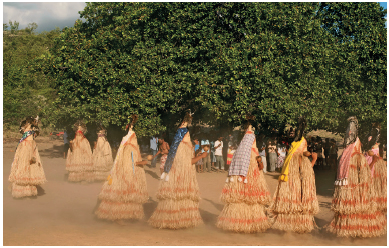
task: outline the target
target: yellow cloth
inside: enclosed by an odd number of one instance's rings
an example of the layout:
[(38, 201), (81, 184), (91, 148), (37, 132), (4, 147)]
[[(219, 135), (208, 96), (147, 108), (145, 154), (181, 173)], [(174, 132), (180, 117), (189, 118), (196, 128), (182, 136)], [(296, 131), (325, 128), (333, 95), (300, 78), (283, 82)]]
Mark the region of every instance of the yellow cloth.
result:
[(303, 136), (301, 140), (297, 142), (293, 142), (283, 165), (282, 171), (280, 176), (279, 179), (280, 180), (286, 182), (288, 181), (289, 165), (290, 162), (295, 152), (305, 140)]

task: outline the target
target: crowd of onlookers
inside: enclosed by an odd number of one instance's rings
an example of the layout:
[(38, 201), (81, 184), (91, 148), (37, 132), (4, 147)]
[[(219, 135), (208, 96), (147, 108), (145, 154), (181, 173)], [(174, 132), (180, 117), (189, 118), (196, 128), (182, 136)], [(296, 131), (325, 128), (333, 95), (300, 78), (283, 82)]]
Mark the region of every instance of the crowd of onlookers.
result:
[[(204, 158), (199, 160), (196, 164), (196, 170), (198, 173), (209, 172), (219, 172), (228, 171), (233, 155), (239, 144), (239, 132), (228, 135), (225, 137), (211, 133), (201, 133), (192, 137), (192, 142), (194, 149), (194, 156), (207, 151), (208, 155)], [(284, 161), (291, 144), (294, 140), (294, 131), (292, 128), (284, 135), (275, 135), (268, 137), (263, 134), (259, 134), (256, 139), (258, 150), (264, 165), (263, 171), (266, 173), (269, 172), (281, 171)], [(324, 139), (319, 136), (307, 137), (308, 151), (317, 153), (317, 159), (314, 168), (318, 170), (331, 169), (336, 170), (337, 166), (338, 152), (338, 147), (335, 140), (327, 138)], [(150, 166), (155, 168), (158, 157), (156, 155), (161, 154), (161, 167), (163, 168), (164, 161), (168, 153), (168, 143), (161, 137), (151, 137), (149, 146), (153, 159)], [(163, 145), (163, 151), (160, 149)], [(148, 149), (144, 147), (142, 149)]]

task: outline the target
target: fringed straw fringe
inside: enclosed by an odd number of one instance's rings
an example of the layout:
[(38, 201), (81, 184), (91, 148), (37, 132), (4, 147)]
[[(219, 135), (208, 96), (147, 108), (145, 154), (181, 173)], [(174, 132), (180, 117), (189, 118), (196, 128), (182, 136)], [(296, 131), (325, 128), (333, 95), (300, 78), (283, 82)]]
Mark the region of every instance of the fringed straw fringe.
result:
[(373, 200), (378, 196), (373, 187), (370, 187), (371, 181), (371, 175), (369, 169), (368, 169), (366, 160), (362, 154), (356, 154), (351, 157), (350, 162), (349, 174), (348, 181), (348, 185), (339, 186), (335, 185), (334, 193), (334, 197), (332, 203), (331, 209), (336, 213), (345, 214), (368, 213), (375, 212), (377, 208), (376, 204)]
[(349, 214), (343, 215), (337, 213), (331, 223), (325, 226), (326, 230), (337, 235), (339, 237), (365, 237), (363, 238), (377, 237), (386, 234), (386, 217), (381, 211), (377, 211), (369, 214)]
[(37, 194), (37, 190), (36, 186), (30, 185), (18, 185), (15, 183), (13, 183), (12, 186), (12, 196), (15, 198), (19, 198), (31, 196), (36, 196)]
[(94, 175), (93, 171), (90, 171), (86, 172), (70, 172), (68, 176), (68, 181), (73, 182), (80, 182), (84, 181), (89, 182), (93, 182), (94, 180)]
[[(128, 141), (117, 155), (116, 159), (116, 163), (109, 174), (111, 179), (110, 183), (107, 181), (103, 184), (102, 189), (99, 195), (99, 199), (102, 200), (95, 214), (100, 218), (112, 220), (125, 219), (140, 219), (144, 218), (144, 212), (142, 204), (147, 202), (149, 197), (147, 190), (146, 178), (144, 169), (135, 165), (135, 163), (141, 161), (138, 143), (137, 143), (136, 135)], [(132, 163), (131, 152), (133, 153), (134, 164)], [(101, 176), (103, 173), (99, 172)]]
[(375, 163), (374, 168), (373, 183), (372, 187), (376, 193), (374, 200), (376, 202), (377, 208), (377, 209), (386, 213), (387, 205), (387, 168), (385, 163), (383, 159), (381, 158)]
[(148, 223), (154, 227), (159, 228), (177, 229), (184, 228), (194, 227), (198, 225), (203, 223), (202, 219), (199, 212), (199, 203), (189, 199), (182, 200), (164, 199), (159, 201), (158, 205), (152, 216), (149, 219)]
[(307, 214), (316, 215), (319, 211), (319, 206), (316, 194), (315, 176), (314, 171), (312, 167), (312, 165), (308, 158), (304, 157), (303, 156), (302, 161), (302, 162), (300, 166), (301, 180), (302, 188), (302, 192), (301, 207), (302, 213)]
[(169, 181), (162, 180), (157, 193), (157, 197), (159, 200), (157, 207), (153, 214), (148, 221), (149, 224), (157, 228), (163, 228), (176, 229), (194, 227), (203, 223), (199, 210), (199, 205), (200, 195), (196, 175), (195, 167), (191, 162), (193, 154), (192, 146), (182, 140), (177, 149), (176, 155), (169, 173)]
[(78, 135), (77, 135), (73, 142), (73, 150), (72, 152), (69, 148), (66, 164), (66, 170), (70, 172), (72, 172), (93, 171), (92, 151), (91, 150), (90, 145), (87, 139), (82, 136)]
[(102, 181), (106, 180), (110, 173), (110, 171), (94, 171), (94, 180), (97, 181)]
[(197, 180), (196, 175), (195, 166), (191, 162), (192, 157), (193, 153), (191, 147), (182, 141), (177, 150), (176, 155), (174, 159), (172, 167), (169, 173), (169, 181), (161, 180), (161, 182), (157, 194), (157, 199), (161, 200), (166, 199), (182, 200), (186, 199), (190, 199), (194, 201), (200, 201), (200, 194)]
[(135, 150), (133, 146), (128, 145), (123, 148), (123, 152), (117, 155), (117, 161), (115, 166), (112, 170), (110, 175), (112, 179), (112, 183), (113, 184), (109, 185), (108, 181), (104, 183), (101, 191), (99, 195), (99, 199), (104, 200), (115, 202), (123, 202), (146, 203), (149, 197), (147, 190), (146, 178), (144, 169), (136, 165), (132, 166), (131, 153), (132, 151), (134, 158), (134, 162), (142, 160), (138, 156), (139, 153)]
[(269, 204), (271, 200), (270, 195), (269, 189), (263, 174), (263, 171), (258, 169), (258, 166), (255, 157), (255, 153), (251, 152), (251, 156), (250, 163), (247, 175), (247, 183), (241, 182), (238, 181), (239, 176), (234, 176), (228, 177), (233, 179), (233, 181), (228, 180), (225, 185), (222, 191), (221, 200), (224, 203), (241, 203), (243, 202), (249, 204)]
[(278, 185), (274, 194), (273, 201), (269, 209), (274, 214), (296, 214), (300, 216), (304, 213), (314, 215), (318, 213), (319, 209), (316, 193), (315, 178), (312, 166), (308, 158), (302, 155), (302, 153), (295, 153), (290, 162), (289, 167), (288, 182), (279, 181)]
[(105, 172), (110, 171), (113, 165), (112, 151), (109, 143), (105, 138), (101, 137), (99, 137), (97, 141), (96, 147), (93, 151), (93, 156), (92, 154), (93, 160), (93, 167), (94, 171), (99, 172)]
[(314, 217), (312, 214), (300, 214), (295, 213), (291, 214), (279, 214), (274, 217), (274, 223), (272, 227), (274, 229), (276, 229), (286, 231), (291, 231), (299, 233), (304, 233), (311, 232), (313, 229), (318, 228), (315, 222)]
[[(47, 182), (38, 150), (35, 140), (25, 140), (21, 143), (20, 143), (16, 151), (13, 163), (11, 168), (11, 172), (8, 180), (21, 186), (35, 185), (39, 185), (43, 184)], [(34, 157), (36, 162), (30, 165), (30, 160)]]
[(269, 228), (271, 224), (268, 219), (264, 211), (264, 207), (259, 204), (250, 205), (245, 203), (230, 203), (225, 205), (221, 213), (218, 218), (216, 225), (219, 228), (230, 231), (247, 233), (264, 232)]
[(112, 202), (103, 200), (100, 204), (98, 208), (95, 213), (96, 214), (98, 218), (103, 219), (113, 220), (126, 219), (142, 219), (144, 218), (144, 214), (143, 205), (138, 203), (128, 202), (127, 203), (123, 202)]

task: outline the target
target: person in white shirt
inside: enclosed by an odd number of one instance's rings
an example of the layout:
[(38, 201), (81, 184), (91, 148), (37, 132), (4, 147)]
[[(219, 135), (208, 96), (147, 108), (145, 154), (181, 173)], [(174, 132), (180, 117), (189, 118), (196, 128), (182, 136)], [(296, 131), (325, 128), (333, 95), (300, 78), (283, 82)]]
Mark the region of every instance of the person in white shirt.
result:
[(216, 140), (214, 146), (215, 150), (216, 164), (216, 169), (221, 169), (219, 170), (224, 171), (224, 162), (222, 150), (223, 150), (223, 137), (219, 137), (217, 141)]
[(154, 136), (153, 135), (150, 139), (150, 148), (152, 152), (153, 157), (150, 168), (155, 168), (156, 166), (156, 164), (157, 160), (156, 155), (158, 151), (158, 138)]
[(204, 138), (201, 140), (201, 144), (202, 152), (205, 152), (204, 148), (206, 147), (209, 149), (206, 151), (208, 155), (206, 157), (202, 158), (203, 160), (203, 168), (210, 172), (212, 171), (211, 168), (210, 150), (210, 144), (208, 139)]

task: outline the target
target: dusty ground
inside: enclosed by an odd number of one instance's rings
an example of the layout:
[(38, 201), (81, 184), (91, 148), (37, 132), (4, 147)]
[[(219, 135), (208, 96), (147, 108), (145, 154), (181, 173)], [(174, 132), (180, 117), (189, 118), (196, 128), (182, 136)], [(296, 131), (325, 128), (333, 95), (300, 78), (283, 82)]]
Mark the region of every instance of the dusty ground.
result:
[[(97, 219), (93, 213), (97, 203), (97, 198), (102, 185), (102, 181), (89, 184), (70, 183), (66, 181), (65, 161), (62, 156), (62, 140), (51, 141), (44, 137), (38, 137), (37, 142), (48, 182), (42, 187), (37, 198), (13, 199), (8, 189), (8, 178), (17, 140), (7, 141), (3, 145), (3, 245), (154, 245), (278, 245), (319, 245), (323, 246), (332, 245), (374, 245), (387, 246), (387, 236), (368, 239), (338, 238), (321, 230), (306, 234), (287, 233), (270, 229), (264, 233), (252, 234), (241, 234), (225, 232), (215, 227), (215, 223), (218, 215), (224, 206), (219, 199), (227, 173), (202, 173), (197, 176), (202, 197), (200, 204), (200, 211), (205, 224), (195, 228), (183, 230), (164, 230), (154, 229), (146, 223), (157, 205), (156, 193), (158, 186), (159, 169), (145, 168), (146, 172), (150, 201), (144, 205), (146, 217), (143, 221), (130, 222), (123, 226), (116, 223)], [(333, 215), (330, 209), (335, 172), (327, 171), (318, 171), (316, 175), (317, 194), (320, 206), (320, 212), (315, 217), (318, 226), (321, 227), (330, 222)], [(267, 173), (266, 178), (272, 195), (277, 185), (278, 173)]]

